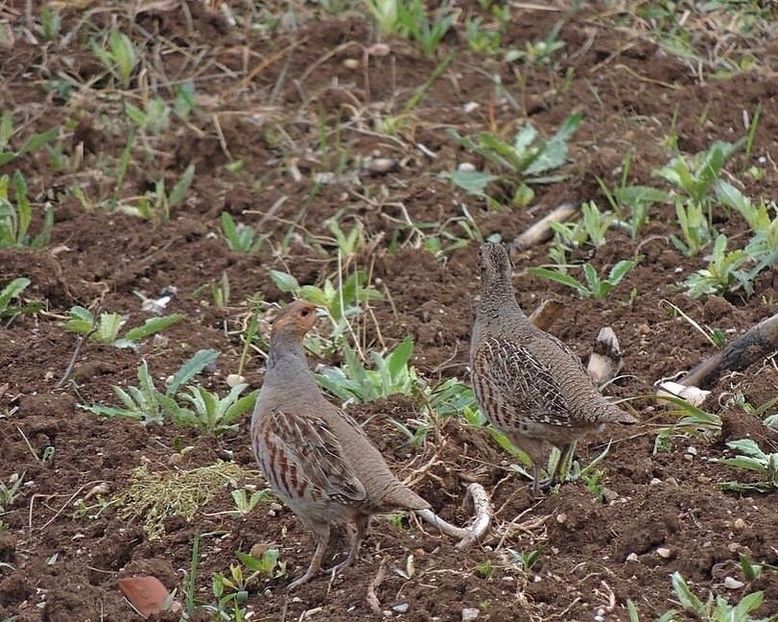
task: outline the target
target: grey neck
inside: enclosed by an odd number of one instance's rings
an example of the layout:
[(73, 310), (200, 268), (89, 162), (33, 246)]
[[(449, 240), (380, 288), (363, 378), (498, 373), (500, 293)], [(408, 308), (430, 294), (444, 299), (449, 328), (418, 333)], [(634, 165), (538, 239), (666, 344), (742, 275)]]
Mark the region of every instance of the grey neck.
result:
[(523, 318), (527, 318), (517, 303), (514, 293), (512, 285), (508, 279), (495, 279), (488, 282), (484, 282), (481, 294), (481, 300), (477, 308), (477, 314), (485, 319), (490, 319), (494, 320), (507, 316), (514, 317), (518, 316)]
[(308, 365), (303, 347), (299, 336), (288, 332), (283, 332), (272, 335), (269, 356), (266, 369), (266, 382), (270, 379), (275, 386), (283, 386), (288, 385), (290, 396), (303, 394), (308, 390), (312, 389), (317, 390), (316, 380)]

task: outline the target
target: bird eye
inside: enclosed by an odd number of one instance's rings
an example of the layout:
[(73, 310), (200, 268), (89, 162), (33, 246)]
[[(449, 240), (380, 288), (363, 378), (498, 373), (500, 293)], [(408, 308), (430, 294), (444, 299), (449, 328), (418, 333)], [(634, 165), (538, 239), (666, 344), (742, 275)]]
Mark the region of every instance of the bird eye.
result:
[(311, 311), (309, 308), (304, 308), (301, 312), (302, 317), (306, 317), (310, 315)]

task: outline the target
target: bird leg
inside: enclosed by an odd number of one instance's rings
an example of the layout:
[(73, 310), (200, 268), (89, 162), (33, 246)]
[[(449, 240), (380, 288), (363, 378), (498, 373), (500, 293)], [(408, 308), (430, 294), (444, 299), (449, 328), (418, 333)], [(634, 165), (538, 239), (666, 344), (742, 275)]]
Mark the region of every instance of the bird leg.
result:
[(330, 528), (328, 524), (324, 523), (310, 524), (316, 543), (316, 548), (312, 557), (308, 568), (304, 575), (295, 580), (288, 586), (287, 590), (292, 590), (306, 583), (320, 571), (322, 560), (326, 550), (330, 537)]
[(350, 531), (351, 546), (347, 558), (342, 562), (324, 571), (325, 574), (337, 575), (350, 565), (358, 556), (360, 547), (365, 535), (369, 521), (369, 516), (359, 515), (354, 520), (354, 529)]

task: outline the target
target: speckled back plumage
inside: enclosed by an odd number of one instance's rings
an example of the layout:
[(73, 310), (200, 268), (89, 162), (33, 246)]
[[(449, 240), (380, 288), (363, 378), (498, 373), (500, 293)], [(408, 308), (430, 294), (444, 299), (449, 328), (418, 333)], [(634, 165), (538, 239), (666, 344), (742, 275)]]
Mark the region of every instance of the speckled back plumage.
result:
[(617, 421), (629, 422), (635, 419), (606, 400), (600, 393), (588, 375), (579, 358), (560, 340), (532, 325), (516, 301), (510, 279), (510, 264), (505, 248), (495, 244), (484, 244), (481, 249), (482, 293), (477, 308), (471, 344), (471, 371), (475, 393), (485, 415), (498, 427), (510, 434), (544, 440), (556, 445), (570, 442), (605, 423)]

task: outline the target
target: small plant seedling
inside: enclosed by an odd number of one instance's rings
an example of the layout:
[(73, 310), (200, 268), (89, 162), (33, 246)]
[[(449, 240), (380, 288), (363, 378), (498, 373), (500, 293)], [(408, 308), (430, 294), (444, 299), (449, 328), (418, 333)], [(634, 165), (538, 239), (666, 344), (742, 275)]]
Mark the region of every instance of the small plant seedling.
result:
[(672, 576), (672, 584), (677, 599), (685, 611), (692, 614), (699, 620), (703, 622), (761, 622), (752, 618), (750, 614), (760, 608), (763, 602), (764, 596), (763, 592), (755, 592), (744, 595), (738, 603), (731, 605), (727, 600), (720, 596), (714, 596), (712, 592), (706, 601), (702, 601), (691, 589), (680, 573), (676, 571)]
[(601, 278), (594, 267), (589, 263), (583, 264), (582, 268), (587, 283), (580, 282), (571, 275), (559, 268), (553, 269), (542, 267), (529, 268), (529, 272), (539, 277), (564, 285), (573, 289), (582, 297), (598, 299), (604, 299), (617, 287), (626, 276), (637, 264), (638, 260), (620, 260), (611, 269), (606, 278)]
[(365, 0), (366, 7), (372, 15), (382, 34), (387, 35), (398, 35), (418, 44), (424, 54), (430, 58), (434, 55), (444, 36), (452, 26), (454, 21), (454, 15), (450, 7), (445, 4), (438, 7), (430, 18), (424, 0)]
[(538, 561), (540, 557), (540, 551), (536, 550), (526, 551), (519, 551), (509, 548), (507, 549), (511, 556), (513, 563), (526, 571), (528, 571), (532, 569)]
[(259, 558), (237, 551), (236, 556), (240, 563), (231, 565), (228, 575), (218, 572), (214, 574), (212, 580), (213, 593), (217, 600), (216, 605), (206, 605), (205, 609), (217, 614), (220, 619), (225, 619), (237, 622), (245, 619), (245, 612), (243, 608), (247, 603), (249, 594), (248, 589), (259, 579), (273, 579), (285, 576), (286, 572), (286, 562), (281, 560), (279, 550), (275, 548), (267, 548)]
[(753, 285), (748, 273), (743, 268), (748, 258), (744, 250), (727, 251), (728, 238), (721, 233), (716, 239), (708, 266), (690, 275), (684, 283), (688, 295), (692, 298), (698, 298), (706, 295), (727, 293), (742, 287), (749, 296), (753, 291)]
[(157, 180), (154, 190), (143, 195), (138, 201), (137, 205), (120, 204), (118, 210), (124, 213), (157, 223), (169, 221), (172, 209), (183, 203), (194, 179), (195, 171), (195, 166), (190, 164), (168, 194), (164, 179)]
[(90, 339), (96, 342), (122, 348), (137, 348), (137, 342), (166, 329), (182, 320), (183, 316), (179, 314), (150, 318), (145, 321), (143, 325), (129, 330), (120, 337), (120, 332), (127, 319), (116, 313), (101, 313), (96, 319), (90, 310), (80, 306), (73, 306), (69, 312), (69, 320), (64, 324), (67, 330), (83, 335), (90, 335)]
[(484, 191), (489, 184), (499, 179), (508, 185), (512, 192), (511, 203), (521, 206), (527, 205), (535, 195), (528, 184), (552, 183), (562, 180), (564, 176), (547, 174), (567, 163), (568, 151), (567, 142), (580, 125), (582, 118), (581, 113), (572, 113), (549, 140), (540, 139), (538, 131), (532, 124), (525, 125), (515, 136), (511, 143), (505, 141), (498, 135), (485, 131), (471, 138), (462, 136), (453, 130), (448, 133), (453, 139), (467, 150), (480, 156), (490, 163), (495, 172), (491, 174), (478, 171), (455, 171), (449, 174), (451, 181), (468, 193), (483, 196)]
[(20, 306), (13, 303), (14, 300), (19, 299), (22, 293), (30, 284), (30, 280), (24, 277), (20, 277), (11, 281), (0, 290), (0, 319), (13, 318), (25, 311), (25, 306)]
[(333, 235), (336, 246), (341, 256), (347, 259), (351, 258), (365, 245), (364, 230), (364, 226), (361, 221), (357, 221), (355, 225), (347, 232), (343, 231), (339, 222), (335, 219), (330, 219), (324, 222)]
[(129, 102), (125, 101), (125, 112), (127, 116), (140, 130), (148, 132), (152, 134), (159, 134), (165, 131), (168, 127), (169, 123), (170, 109), (163, 99), (157, 97), (147, 100), (144, 110)]
[[(53, 226), (53, 212), (50, 206), (44, 207), (43, 220), (40, 231), (34, 238), (29, 233), (29, 229), (32, 222), (32, 206), (28, 198), (27, 184), (22, 174), (17, 170), (10, 180), (7, 174), (0, 177), (0, 249), (12, 247), (29, 247), (38, 248), (48, 244)], [(9, 180), (13, 191), (13, 203), (9, 192)]]
[(721, 419), (718, 415), (704, 411), (682, 399), (672, 396), (662, 395), (656, 397), (661, 401), (669, 402), (678, 408), (667, 413), (678, 418), (677, 422), (670, 426), (660, 428), (654, 443), (653, 453), (662, 453), (670, 451), (670, 443), (672, 436), (677, 435), (687, 437), (709, 437), (720, 433), (722, 424)]
[(221, 228), (229, 249), (235, 252), (250, 253), (259, 249), (269, 236), (266, 234), (260, 235), (251, 227), (242, 223), (236, 223), (233, 217), (226, 211), (221, 213), (220, 220)]
[(96, 41), (92, 42), (92, 51), (98, 59), (105, 67), (121, 84), (124, 89), (128, 89), (132, 76), (139, 61), (137, 52), (131, 40), (126, 34), (114, 29), (109, 34), (104, 46), (99, 45)]
[(27, 139), (18, 150), (14, 150), (10, 149), (10, 140), (15, 132), (14, 127), (13, 114), (9, 111), (5, 111), (0, 118), (0, 168), (14, 160), (43, 147), (57, 138), (59, 133), (59, 128), (55, 127), (41, 133), (34, 134)]
[(778, 453), (765, 453), (754, 440), (747, 438), (728, 442), (727, 447), (739, 454), (735, 457), (717, 460), (724, 464), (742, 469), (756, 472), (762, 477), (760, 481), (749, 483), (734, 481), (725, 482), (721, 484), (725, 490), (742, 493), (747, 492), (756, 492), (765, 493), (778, 490)]
[(269, 489), (259, 491), (255, 490), (251, 491), (244, 488), (240, 488), (230, 492), (235, 504), (235, 513), (241, 517), (245, 517), (249, 515), (259, 503), (270, 498)]
[(18, 497), (20, 493), (20, 489), (24, 480), (24, 473), (21, 474), (15, 473), (6, 482), (0, 481), (0, 516), (7, 512), (7, 508), (11, 506)]
[(178, 407), (171, 412), (172, 419), (175, 424), (189, 426), (211, 434), (217, 435), (229, 431), (237, 431), (239, 419), (252, 410), (256, 401), (258, 390), (253, 391), (246, 395), (241, 397), (241, 393), (247, 388), (248, 384), (238, 384), (232, 388), (226, 396), (220, 399), (217, 394), (211, 392), (201, 386), (187, 386), (188, 393), (181, 393), (177, 396), (179, 400), (189, 404), (192, 408)]

